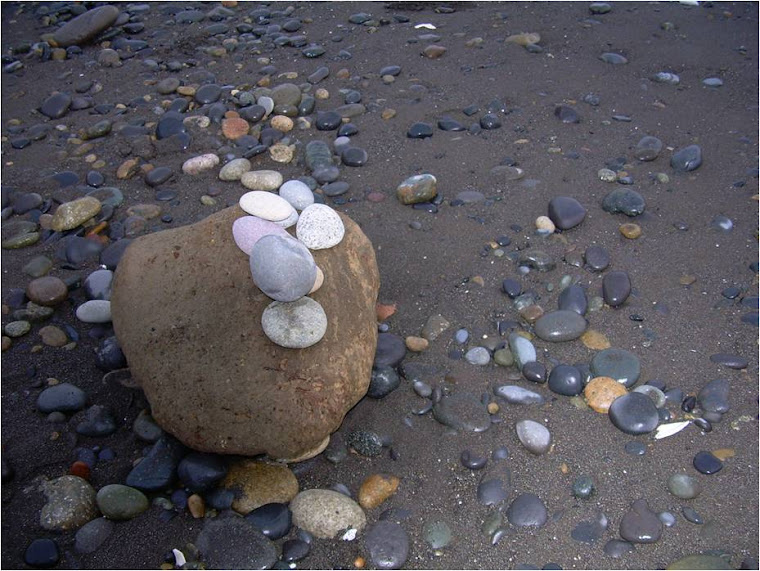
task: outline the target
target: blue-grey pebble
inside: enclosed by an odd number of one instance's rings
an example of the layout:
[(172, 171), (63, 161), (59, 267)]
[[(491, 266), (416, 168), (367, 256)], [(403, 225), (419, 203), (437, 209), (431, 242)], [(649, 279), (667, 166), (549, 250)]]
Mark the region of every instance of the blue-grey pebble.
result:
[(371, 564), (380, 569), (399, 569), (406, 563), (409, 552), (410, 540), (408, 534), (398, 523), (390, 521), (378, 521), (365, 532), (364, 543)]
[(572, 365), (561, 364), (554, 367), (549, 375), (548, 384), (549, 389), (558, 394), (569, 396), (574, 396), (580, 394), (584, 389), (580, 371)]
[(551, 434), (545, 426), (533, 420), (525, 419), (516, 423), (515, 427), (518, 438), (522, 445), (530, 452), (536, 455), (540, 455), (546, 453), (550, 449), (552, 440)]
[(406, 346), (404, 340), (400, 337), (394, 334), (388, 333), (380, 333), (377, 339), (377, 343), (373, 367), (381, 367), (386, 366), (395, 367), (403, 360), (406, 354)]
[(85, 293), (88, 299), (93, 300), (110, 300), (112, 284), (114, 275), (112, 271), (107, 269), (101, 269), (93, 272), (86, 278), (83, 285)]
[(563, 310), (573, 311), (581, 315), (585, 315), (588, 307), (588, 300), (584, 289), (579, 284), (571, 284), (562, 291), (558, 298), (558, 309)]
[(393, 367), (383, 366), (385, 367), (373, 367), (371, 375), (370, 383), (367, 394), (370, 398), (379, 399), (383, 398), (398, 388), (400, 384), (400, 377)]
[(618, 429), (628, 434), (635, 435), (645, 434), (654, 431), (659, 423), (659, 415), (655, 406), (650, 398), (640, 393), (631, 392), (616, 399), (609, 408), (608, 414), (611, 421)]
[(167, 488), (174, 482), (178, 465), (187, 452), (186, 448), (179, 441), (167, 435), (157, 441), (142, 461), (129, 472), (126, 479), (126, 484), (143, 491), (155, 492)]
[(676, 525), (677, 521), (675, 515), (670, 512), (664, 511), (657, 514), (660, 520), (666, 528), (672, 527)]
[(479, 470), (485, 467), (487, 461), (487, 457), (476, 453), (468, 449), (460, 453), (460, 462), (465, 467), (472, 470)]
[(272, 567), (278, 559), (277, 549), (275, 544), (252, 526), (243, 518), (236, 515), (221, 518), (206, 519), (203, 529), (196, 539), (195, 544), (200, 552), (207, 569), (267, 569)]
[(540, 527), (544, 525), (548, 519), (548, 515), (546, 507), (543, 502), (537, 495), (530, 493), (523, 493), (515, 498), (508, 508), (506, 514), (509, 522), (518, 527)]
[(543, 363), (535, 361), (525, 363), (522, 367), (521, 372), (526, 380), (537, 383), (544, 383), (547, 379), (547, 371), (545, 366)]
[(621, 520), (619, 530), (622, 538), (632, 543), (654, 543), (658, 541), (662, 534), (663, 525), (656, 513), (650, 510), (645, 499), (640, 499), (633, 502), (629, 511), (625, 513)]
[(545, 314), (536, 321), (534, 328), (536, 335), (543, 340), (551, 342), (562, 342), (574, 340), (581, 336), (585, 331), (588, 324), (584, 317), (575, 311), (569, 310), (556, 310)]
[(263, 505), (253, 510), (244, 517), (250, 524), (271, 540), (277, 540), (287, 535), (291, 528), (292, 522), (292, 514), (286, 503), (271, 502)]
[(612, 307), (617, 307), (623, 304), (627, 299), (631, 292), (631, 283), (630, 278), (627, 272), (617, 270), (606, 273), (604, 277), (602, 287), (604, 301)]
[(507, 467), (500, 467), (489, 470), (481, 476), (476, 492), (476, 496), (480, 504), (487, 506), (496, 505), (506, 500), (509, 496), (511, 488), (511, 470)]
[(490, 361), (491, 357), (489, 352), (486, 348), (482, 347), (474, 347), (469, 349), (465, 355), (465, 360), (469, 363), (473, 365), (482, 366), (487, 365)]
[(584, 258), (589, 269), (599, 272), (602, 271), (608, 267), (610, 263), (610, 255), (608, 251), (601, 246), (595, 245), (590, 245), (585, 251)]
[(102, 405), (92, 405), (84, 414), (83, 419), (77, 424), (76, 431), (79, 434), (92, 437), (102, 437), (110, 435), (116, 431), (117, 427), (115, 419), (111, 411), (106, 407)]
[(79, 388), (69, 383), (62, 383), (47, 388), (40, 393), (37, 402), (37, 407), (40, 412), (45, 413), (50, 413), (55, 411), (62, 412), (74, 412), (84, 409), (87, 398), (85, 392)]
[(178, 475), (184, 486), (193, 492), (202, 492), (208, 490), (225, 477), (227, 473), (227, 464), (222, 456), (214, 454), (198, 452), (191, 452), (184, 457), (179, 463), (177, 471)]
[(712, 475), (723, 469), (723, 462), (713, 454), (707, 451), (699, 451), (694, 457), (692, 462), (695, 469), (701, 473), (707, 475)]
[(548, 206), (548, 216), (559, 230), (568, 230), (580, 224), (585, 218), (587, 211), (575, 198), (563, 196), (559, 196), (551, 200)]
[(477, 398), (469, 394), (460, 393), (442, 397), (433, 407), (433, 416), (440, 423), (455, 429), (471, 432), (483, 432), (491, 427), (491, 418), (484, 404)]
[(691, 145), (678, 150), (671, 156), (671, 165), (674, 170), (679, 171), (687, 172), (695, 170), (702, 164), (702, 151), (700, 146), (696, 145)]
[(700, 391), (697, 396), (697, 402), (702, 410), (708, 412), (724, 414), (730, 410), (730, 404), (728, 400), (730, 385), (729, 381), (725, 379), (715, 379), (706, 384)]
[(104, 517), (100, 517), (90, 521), (77, 530), (75, 537), (75, 543), (74, 548), (77, 553), (84, 554), (89, 554), (95, 552), (108, 538), (112, 533), (115, 526), (113, 521)]
[(307, 247), (294, 238), (274, 235), (267, 235), (257, 241), (251, 251), (250, 258), (250, 267), (254, 282), (262, 292), (276, 301), (287, 302), (293, 302), (303, 297), (311, 290), (314, 285), (317, 274), (317, 268), (313, 258)]
[(511, 404), (531, 405), (532, 404), (542, 404), (545, 402), (545, 398), (540, 394), (516, 385), (502, 385), (494, 389), (494, 394), (505, 399), (505, 400)]
[(607, 194), (603, 200), (602, 205), (603, 210), (610, 213), (621, 213), (633, 218), (643, 213), (646, 207), (646, 202), (643, 196), (634, 190), (625, 188), (618, 188)]
[(298, 538), (290, 539), (284, 542), (282, 546), (282, 560), (288, 563), (299, 561), (307, 557), (310, 552), (311, 547), (309, 543)]
[(628, 388), (632, 387), (640, 377), (641, 369), (640, 362), (637, 356), (631, 352), (623, 349), (615, 348), (608, 348), (597, 353), (593, 358), (590, 364), (591, 371), (595, 377), (604, 376), (610, 377), (620, 382)]

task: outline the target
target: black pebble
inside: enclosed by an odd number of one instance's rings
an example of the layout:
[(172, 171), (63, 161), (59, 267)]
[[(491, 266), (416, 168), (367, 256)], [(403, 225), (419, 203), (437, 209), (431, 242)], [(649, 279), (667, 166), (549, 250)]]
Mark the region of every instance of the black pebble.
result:
[(414, 139), (421, 139), (425, 138), (432, 137), (433, 133), (433, 129), (431, 125), (426, 123), (418, 122), (411, 125), (407, 133), (407, 137)]
[(694, 456), (693, 463), (694, 468), (702, 474), (709, 475), (719, 472), (723, 467), (723, 463), (711, 453), (706, 451), (701, 451)]
[(42, 538), (40, 539), (35, 539), (27, 548), (24, 555), (24, 559), (25, 563), (31, 566), (39, 568), (48, 568), (53, 566), (59, 561), (59, 551), (57, 543), (53, 539)]
[(480, 118), (480, 126), (482, 129), (489, 130), (497, 129), (502, 126), (501, 122), (497, 116), (491, 113), (487, 113), (487, 114)]
[(246, 520), (263, 533), (267, 537), (272, 540), (280, 539), (286, 535), (290, 530), (292, 523), (292, 514), (287, 505), (283, 503), (268, 503), (255, 509), (245, 516)]
[(546, 382), (547, 369), (542, 363), (534, 361), (523, 364), (522, 373), (525, 378), (531, 382), (542, 383)]
[(474, 470), (480, 470), (486, 465), (487, 461), (487, 457), (478, 455), (474, 453), (469, 450), (464, 450), (460, 456), (460, 460), (463, 466), (469, 469)]

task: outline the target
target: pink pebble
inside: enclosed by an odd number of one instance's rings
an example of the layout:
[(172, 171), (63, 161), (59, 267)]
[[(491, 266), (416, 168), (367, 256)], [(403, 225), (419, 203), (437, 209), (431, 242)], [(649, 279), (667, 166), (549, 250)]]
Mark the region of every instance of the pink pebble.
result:
[(264, 236), (269, 235), (290, 236), (288, 232), (280, 226), (272, 222), (253, 216), (245, 216), (235, 220), (233, 224), (232, 233), (237, 246), (247, 255), (249, 255), (255, 243)]

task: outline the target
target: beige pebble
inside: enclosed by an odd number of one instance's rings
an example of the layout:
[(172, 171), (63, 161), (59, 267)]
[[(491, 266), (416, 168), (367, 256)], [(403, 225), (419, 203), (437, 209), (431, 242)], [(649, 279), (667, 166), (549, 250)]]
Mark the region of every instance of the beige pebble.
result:
[(636, 239), (640, 237), (642, 233), (641, 227), (639, 225), (632, 223), (623, 223), (619, 228), (620, 233), (627, 239)]
[(289, 163), (293, 160), (295, 153), (295, 145), (287, 145), (280, 143), (276, 144), (271, 146), (268, 151), (271, 158), (276, 162), (285, 164)]
[(322, 270), (317, 265), (317, 273), (314, 284), (312, 288), (309, 292), (309, 295), (319, 290), (322, 285), (323, 285), (324, 281), (324, 274)]
[(277, 115), (272, 117), (270, 121), (270, 126), (275, 129), (282, 132), (288, 132), (292, 130), (294, 126), (294, 123), (292, 119), (286, 116), (282, 115)]
[(316, 99), (320, 100), (324, 100), (330, 98), (330, 94), (328, 90), (324, 88), (319, 88), (315, 91), (314, 95)]
[(427, 349), (429, 345), (429, 341), (421, 337), (413, 336), (408, 336), (405, 340), (406, 346), (410, 351), (415, 352), (421, 352)]
[(203, 499), (199, 494), (193, 494), (187, 498), (187, 502), (188, 508), (193, 518), (198, 519), (205, 517), (205, 503)]
[(69, 341), (65, 332), (56, 326), (52, 325), (44, 326), (39, 330), (39, 334), (44, 344), (53, 347), (62, 347)]
[(583, 333), (580, 339), (587, 348), (594, 350), (603, 350), (609, 348), (611, 345), (609, 341), (605, 335), (595, 330), (590, 329)]
[(124, 180), (132, 178), (139, 170), (139, 159), (131, 158), (123, 162), (117, 169), (116, 173), (117, 179)]
[(179, 94), (185, 96), (192, 97), (195, 95), (196, 91), (196, 87), (192, 86), (179, 86), (176, 91)]
[(360, 487), (358, 496), (361, 507), (365, 509), (372, 509), (377, 507), (396, 492), (400, 482), (399, 478), (393, 475), (373, 474), (364, 480)]
[(540, 216), (536, 218), (535, 225), (537, 230), (544, 231), (551, 233), (555, 232), (555, 226), (551, 219), (547, 216)]
[(385, 120), (388, 120), (396, 116), (397, 113), (395, 109), (389, 108), (387, 108), (383, 110), (381, 114), (381, 118)]
[(10, 348), (12, 343), (10, 337), (4, 336), (2, 336), (2, 350), (3, 352), (9, 349)]
[(487, 410), (489, 414), (495, 414), (499, 412), (500, 408), (498, 404), (494, 402), (492, 402), (487, 405)]

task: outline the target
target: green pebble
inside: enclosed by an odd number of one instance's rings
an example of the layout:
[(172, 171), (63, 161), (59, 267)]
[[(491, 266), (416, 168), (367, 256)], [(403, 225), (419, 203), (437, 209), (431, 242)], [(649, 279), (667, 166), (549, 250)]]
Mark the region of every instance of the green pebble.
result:
[(505, 367), (511, 366), (514, 362), (514, 358), (512, 352), (508, 348), (504, 348), (498, 350), (494, 352), (494, 361), (499, 365)]
[(668, 570), (725, 570), (734, 568), (726, 560), (721, 557), (710, 555), (690, 555), (682, 558), (672, 563), (665, 568)]
[(31, 260), (23, 267), (22, 271), (27, 275), (33, 278), (38, 278), (44, 276), (49, 272), (53, 265), (52, 261), (47, 257), (43, 255), (39, 255)]
[(483, 534), (490, 538), (503, 524), (503, 517), (501, 513), (497, 511), (493, 511), (485, 519), (481, 527), (481, 530)]
[(111, 484), (105, 486), (98, 491), (96, 498), (97, 505), (103, 515), (109, 519), (116, 520), (128, 520), (133, 518), (148, 509), (149, 505), (147, 497), (140, 491), (131, 487), (119, 484)]
[(30, 232), (28, 233), (20, 234), (3, 241), (0, 245), (3, 249), (18, 249), (36, 244), (39, 240), (40, 236), (39, 232)]
[(31, 328), (31, 324), (27, 321), (14, 321), (7, 324), (4, 329), (6, 336), (13, 338), (20, 337), (28, 333)]
[(573, 495), (577, 498), (582, 499), (587, 499), (594, 493), (594, 486), (593, 479), (589, 476), (585, 475), (581, 475), (574, 481), (572, 488)]

